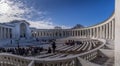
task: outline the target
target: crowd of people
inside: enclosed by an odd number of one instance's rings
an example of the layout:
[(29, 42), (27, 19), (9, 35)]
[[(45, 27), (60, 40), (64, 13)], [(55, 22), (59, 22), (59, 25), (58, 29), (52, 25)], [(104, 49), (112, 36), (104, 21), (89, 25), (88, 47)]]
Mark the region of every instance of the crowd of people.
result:
[(56, 40), (57, 39), (42, 39), (36, 38), (36, 41), (39, 42), (43, 42), (50, 43)]
[[(55, 40), (50, 40), (50, 45), (52, 45), (47, 48), (46, 49), (42, 47), (37, 47), (33, 46), (35, 47), (31, 46), (27, 47), (23, 47), (17, 46), (19, 47), (5, 48), (0, 48), (0, 53), (10, 53), (18, 55), (27, 56), (32, 56), (40, 54), (42, 51), (46, 51), (46, 53), (55, 53), (56, 52), (56, 48), (57, 48)], [(65, 45), (66, 45), (72, 46), (81, 44), (85, 43), (81, 41), (67, 40), (65, 43)]]
[(6, 53), (10, 53), (20, 55), (26, 56), (30, 55), (34, 55), (39, 53), (43, 51), (43, 47), (19, 47), (21, 48), (16, 47), (14, 48), (0, 48), (0, 52), (3, 53), (1, 52)]
[(80, 41), (68, 40), (64, 43), (67, 45), (71, 45), (70, 46), (77, 44), (82, 44), (82, 42)]
[(30, 56), (39, 54), (43, 51), (46, 51), (47, 50), (46, 54), (47, 53), (55, 53), (56, 45), (55, 41), (52, 41), (51, 43), (51, 47), (48, 47), (48, 49), (44, 49), (43, 47), (37, 47), (33, 46), (25, 47), (19, 47), (21, 46), (17, 47), (13, 47), (9, 48), (11, 47), (7, 48), (0, 48), (0, 53), (10, 53), (18, 55), (26, 56)]
[[(48, 53), (53, 53), (51, 52), (55, 53), (56, 48), (56, 44), (54, 40), (51, 44), (52, 47), (49, 47), (48, 49)], [(51, 50), (51, 48), (52, 48), (52, 49)]]

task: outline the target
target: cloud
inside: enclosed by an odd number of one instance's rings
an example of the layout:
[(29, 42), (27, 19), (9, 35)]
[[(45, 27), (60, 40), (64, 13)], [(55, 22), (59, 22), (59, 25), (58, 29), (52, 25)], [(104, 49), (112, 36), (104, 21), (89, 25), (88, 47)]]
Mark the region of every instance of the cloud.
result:
[(67, 29), (72, 27), (68, 27), (63, 25), (56, 25), (51, 22), (45, 21), (47, 22), (43, 21), (37, 21), (35, 22), (29, 21), (30, 25), (31, 23), (30, 27), (35, 27), (39, 29), (54, 29), (54, 27), (59, 26), (64, 29)]
[(56, 26), (50, 23), (50, 22), (38, 21), (36, 22), (28, 22), (31, 24), (30, 27), (35, 27), (39, 29), (52, 29)]
[(29, 9), (27, 8), (23, 8), (26, 6), (23, 6), (23, 3), (19, 1), (17, 2), (16, 2), (9, 0), (0, 0), (0, 21), (5, 22), (6, 22), (16, 19), (22, 19), (22, 18), (26, 13), (30, 13)]
[[(0, 0), (0, 21), (1, 23), (13, 21), (11, 20), (18, 20), (16, 19), (21, 20), (25, 20), (29, 22), (30, 23), (30, 27), (35, 27), (41, 29), (51, 29), (55, 27), (55, 26), (59, 26), (63, 28), (69, 28), (71, 27), (67, 27), (63, 25), (57, 25), (53, 23), (51, 18), (46, 18), (44, 15), (47, 13), (40, 11), (38, 11), (32, 7), (29, 7), (22, 2), (18, 0), (14, 1), (16, 0)], [(34, 18), (36, 17), (34, 16), (38, 16), (36, 19), (32, 20)]]

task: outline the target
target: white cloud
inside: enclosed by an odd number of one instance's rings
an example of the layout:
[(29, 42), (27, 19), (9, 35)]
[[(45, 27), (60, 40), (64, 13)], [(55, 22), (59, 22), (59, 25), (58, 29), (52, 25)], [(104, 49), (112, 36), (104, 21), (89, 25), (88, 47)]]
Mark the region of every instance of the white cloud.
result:
[(35, 27), (39, 29), (53, 29), (55, 26), (52, 24), (48, 22), (39, 21), (37, 22), (28, 22), (31, 24), (30, 27)]
[[(69, 28), (71, 27), (67, 27), (63, 25), (62, 26), (54, 24), (52, 24), (54, 23), (50, 21), (53, 19), (49, 18), (41, 20), (38, 20), (38, 19), (46, 17), (41, 14), (45, 14), (45, 12), (35, 10), (33, 7), (28, 8), (27, 6), (20, 1), (15, 2), (14, 0), (0, 0), (0, 21), (1, 23), (5, 22), (9, 22), (13, 20), (18, 20), (16, 19), (21, 20), (25, 20), (29, 22), (31, 27), (34, 27), (42, 29), (51, 29), (55, 27), (55, 26), (59, 26), (63, 28)], [(34, 18), (34, 14), (41, 15), (41, 16), (37, 18), (36, 17), (37, 21), (33, 20), (35, 21), (32, 20), (28, 20), (31, 18)]]
[(55, 26), (59, 26), (64, 29), (67, 29), (72, 27), (68, 27), (63, 25), (56, 25), (51, 22), (46, 21), (48, 22), (42, 21), (37, 21), (35, 22), (29, 21), (30, 25), (31, 23), (30, 27), (35, 27), (39, 29), (54, 29)]
[(23, 6), (23, 3), (18, 2), (14, 3), (16, 2), (9, 0), (0, 0), (0, 22), (6, 22), (16, 19), (22, 19), (22, 17), (23, 17), (25, 13), (29, 13), (29, 9), (27, 8), (20, 8), (25, 6)]

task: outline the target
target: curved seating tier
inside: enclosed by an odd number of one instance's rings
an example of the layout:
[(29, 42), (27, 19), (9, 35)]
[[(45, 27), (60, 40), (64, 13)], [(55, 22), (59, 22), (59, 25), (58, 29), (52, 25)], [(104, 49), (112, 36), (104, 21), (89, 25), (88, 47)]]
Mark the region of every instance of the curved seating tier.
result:
[[(21, 56), (5, 53), (0, 53), (0, 60), (1, 62), (0, 61), (1, 66), (3, 65), (4, 66), (79, 66), (77, 65), (78, 63), (81, 64), (80, 61), (79, 63), (77, 57), (81, 57), (79, 58), (90, 61), (96, 58), (98, 54), (98, 50), (104, 46), (104, 42), (98, 41), (100, 40), (88, 39), (79, 39), (80, 42), (81, 40), (81, 43), (79, 44), (70, 45), (62, 44), (55, 44), (57, 45), (56, 52), (54, 53), (47, 53), (46, 49), (41, 52), (40, 53), (40, 54), (32, 56), (31, 55), (28, 57)], [(74, 40), (77, 41), (78, 41), (78, 40)]]
[[(76, 38), (77, 39), (68, 38), (70, 39), (66, 38), (67, 39), (63, 38), (65, 39), (60, 39), (60, 40), (63, 44), (60, 46), (59, 47), (60, 43), (58, 46), (56, 50), (56, 51), (64, 53), (76, 54), (77, 52), (77, 54), (89, 51), (98, 47), (102, 44), (102, 42), (97, 40), (90, 39), (86, 39), (78, 38), (80, 39)], [(75, 42), (71, 45), (72, 44), (68, 45), (70, 44), (66, 45), (65, 42), (68, 41), (71, 40)], [(58, 40), (57, 39), (57, 41), (58, 41)]]

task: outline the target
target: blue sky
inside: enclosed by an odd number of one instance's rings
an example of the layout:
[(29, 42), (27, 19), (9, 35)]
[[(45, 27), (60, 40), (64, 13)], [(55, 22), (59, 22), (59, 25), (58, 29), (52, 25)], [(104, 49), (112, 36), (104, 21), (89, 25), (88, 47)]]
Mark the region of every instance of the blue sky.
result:
[[(114, 10), (114, 0), (11, 0), (9, 1), (14, 1), (14, 3), (22, 3), (23, 6), (18, 6), (20, 10), (21, 9), (26, 11), (31, 11), (28, 13), (26, 12), (22, 13), (22, 17), (20, 12), (20, 17), (24, 18), (25, 19), (29, 20), (33, 22), (41, 22), (41, 20), (43, 24), (45, 20), (45, 23), (51, 22), (48, 24), (52, 25), (50, 24), (58, 25), (67, 26), (71, 27), (77, 24), (81, 24), (85, 26), (90, 26), (101, 22), (105, 20), (111, 16)], [(16, 16), (19, 17), (19, 15)], [(28, 7), (28, 10), (27, 9)]]
[(33, 4), (32, 6), (37, 9), (40, 10), (47, 12), (47, 16), (53, 19), (51, 20), (57, 24), (62, 24), (72, 26), (76, 24), (81, 24), (87, 26), (95, 24), (105, 20), (106, 19), (113, 13), (114, 9), (114, 0), (31, 0), (31, 1), (29, 0), (30, 5)]

